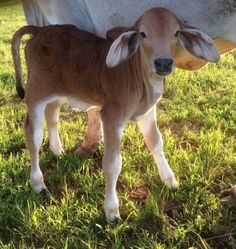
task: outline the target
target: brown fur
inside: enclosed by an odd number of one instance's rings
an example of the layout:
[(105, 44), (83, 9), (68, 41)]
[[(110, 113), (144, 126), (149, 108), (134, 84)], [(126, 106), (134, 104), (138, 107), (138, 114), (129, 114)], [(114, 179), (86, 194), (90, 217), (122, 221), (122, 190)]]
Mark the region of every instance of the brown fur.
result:
[[(105, 62), (105, 57), (112, 41), (103, 39), (84, 31), (80, 30), (73, 26), (65, 25), (56, 25), (39, 28), (37, 34), (32, 37), (27, 43), (25, 50), (27, 67), (29, 76), (26, 92), (25, 100), (28, 105), (35, 103), (50, 95), (68, 96), (72, 96), (92, 105), (101, 106), (110, 101), (117, 105), (120, 103), (127, 108), (141, 100), (145, 90), (141, 73), (140, 63), (137, 62), (140, 56), (138, 53), (130, 60), (121, 65), (111, 69), (106, 67)], [(17, 34), (22, 34), (22, 30), (30, 34), (34, 28), (30, 26), (24, 27), (14, 36), (13, 43)]]

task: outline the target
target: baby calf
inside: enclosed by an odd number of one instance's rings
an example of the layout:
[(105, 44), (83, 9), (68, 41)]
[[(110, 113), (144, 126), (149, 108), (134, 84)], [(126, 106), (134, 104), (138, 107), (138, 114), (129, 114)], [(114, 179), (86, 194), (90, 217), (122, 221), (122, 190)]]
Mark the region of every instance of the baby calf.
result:
[[(163, 141), (160, 133), (156, 125), (156, 104), (163, 91), (163, 79), (172, 72), (175, 66), (173, 59), (175, 47), (178, 42), (192, 54), (207, 61), (215, 61), (219, 60), (219, 54), (210, 37), (193, 27), (187, 27), (169, 10), (162, 8), (153, 8), (144, 13), (131, 28), (116, 28), (108, 31), (106, 40), (93, 34), (83, 31), (72, 25), (55, 25), (43, 27), (28, 26), (20, 28), (15, 34), (12, 41), (12, 51), (16, 75), (16, 85), (19, 96), (25, 99), (28, 110), (25, 122), (25, 134), (27, 147), (30, 153), (31, 165), (30, 183), (33, 189), (38, 192), (45, 188), (43, 176), (39, 166), (39, 152), (43, 137), (42, 123), (45, 116), (50, 142), (50, 148), (57, 156), (63, 152), (58, 132), (57, 125), (60, 106), (66, 101), (71, 105), (80, 109), (92, 111), (94, 107), (99, 108), (100, 112), (95, 113), (101, 119), (103, 125), (104, 143), (105, 149), (102, 163), (106, 181), (105, 204), (104, 202), (105, 213), (108, 221), (113, 221), (119, 217), (119, 204), (116, 192), (116, 183), (121, 170), (121, 162), (120, 145), (123, 129), (126, 122), (130, 120), (136, 122), (144, 136), (145, 141), (157, 164), (161, 179), (170, 187), (175, 187), (177, 182), (163, 152)], [(28, 74), (26, 93), (22, 87), (21, 66), (19, 52), (19, 45), (24, 34), (32, 35), (25, 46), (25, 54)], [(100, 142), (100, 132), (94, 130), (94, 141)]]

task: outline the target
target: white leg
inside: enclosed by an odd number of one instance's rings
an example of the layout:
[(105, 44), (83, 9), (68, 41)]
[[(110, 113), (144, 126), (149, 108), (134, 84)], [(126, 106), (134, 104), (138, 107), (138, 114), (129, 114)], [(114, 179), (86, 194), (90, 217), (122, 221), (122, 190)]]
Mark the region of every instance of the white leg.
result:
[(113, 124), (111, 120), (103, 118), (104, 144), (104, 148), (105, 146), (103, 161), (102, 161), (106, 184), (104, 207), (107, 221), (112, 222), (120, 218), (119, 209), (119, 203), (116, 191), (116, 186), (118, 177), (120, 173), (121, 169), (122, 160), (120, 152), (120, 143), (122, 135), (123, 126), (117, 126), (117, 124)]
[(25, 131), (26, 141), (27, 147), (30, 153), (31, 166), (30, 181), (32, 187), (34, 191), (38, 193), (42, 191), (44, 189), (46, 189), (43, 178), (43, 175), (40, 169), (39, 164), (39, 151), (42, 143), (43, 137), (43, 130), (42, 128), (45, 105), (44, 104), (40, 104), (35, 107), (36, 108), (30, 109), (29, 107), (27, 117), (25, 121)]
[(58, 124), (60, 108), (61, 103), (58, 101), (57, 101), (47, 105), (45, 111), (45, 116), (47, 127), (50, 145), (50, 149), (55, 155), (59, 156), (63, 154), (64, 153), (59, 135), (58, 130)]
[(104, 208), (107, 220), (111, 222), (115, 221), (115, 220), (120, 218), (119, 209), (119, 203), (116, 191), (116, 186), (119, 174), (120, 174), (121, 168), (122, 159), (120, 154), (114, 155), (112, 156), (105, 153), (103, 159), (103, 168), (106, 181), (105, 199), (104, 204)]
[(163, 140), (160, 132), (156, 125), (156, 106), (154, 106), (147, 114), (139, 118), (138, 123), (140, 129), (143, 135), (148, 148), (152, 153), (156, 163), (157, 163), (158, 168), (161, 180), (169, 187), (177, 187), (178, 185), (173, 172), (168, 163), (165, 157), (163, 149)]

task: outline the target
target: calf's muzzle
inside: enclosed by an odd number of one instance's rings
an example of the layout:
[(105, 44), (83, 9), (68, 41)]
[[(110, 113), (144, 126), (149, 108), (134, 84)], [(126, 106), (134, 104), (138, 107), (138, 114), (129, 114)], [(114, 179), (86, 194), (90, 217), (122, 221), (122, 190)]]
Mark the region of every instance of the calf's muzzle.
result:
[(173, 68), (174, 62), (172, 59), (168, 58), (159, 58), (154, 61), (155, 69), (156, 69), (156, 73), (161, 76), (165, 76), (171, 73)]

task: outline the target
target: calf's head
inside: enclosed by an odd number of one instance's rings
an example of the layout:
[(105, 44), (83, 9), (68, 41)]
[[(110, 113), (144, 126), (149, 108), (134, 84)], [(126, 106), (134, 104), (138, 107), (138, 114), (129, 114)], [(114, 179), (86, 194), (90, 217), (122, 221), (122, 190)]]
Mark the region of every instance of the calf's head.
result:
[(106, 61), (107, 67), (114, 67), (129, 59), (135, 54), (138, 49), (142, 50), (142, 54), (145, 58), (150, 73), (155, 73), (160, 76), (165, 76), (171, 73), (175, 66), (174, 59), (175, 48), (178, 41), (179, 43), (193, 55), (207, 61), (219, 61), (219, 53), (212, 40), (210, 37), (199, 30), (195, 28), (186, 26), (169, 10), (162, 8), (154, 8), (149, 10), (135, 23), (133, 27), (128, 28), (115, 39), (111, 46), (107, 55)]

